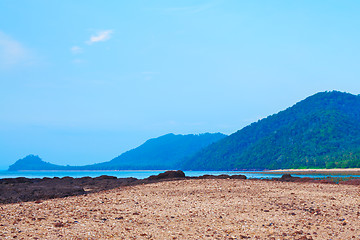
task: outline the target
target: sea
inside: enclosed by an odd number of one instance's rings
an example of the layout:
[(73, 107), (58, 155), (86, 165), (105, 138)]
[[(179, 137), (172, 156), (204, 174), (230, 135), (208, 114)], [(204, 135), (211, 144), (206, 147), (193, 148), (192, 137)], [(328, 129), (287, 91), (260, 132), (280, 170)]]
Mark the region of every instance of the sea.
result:
[[(5, 178), (11, 178), (24, 177), (28, 178), (59, 177), (71, 177), (76, 178), (87, 177), (96, 177), (104, 175), (113, 176), (120, 178), (124, 178), (133, 177), (139, 179), (143, 179), (148, 177), (152, 175), (157, 175), (166, 171), (164, 170), (121, 170), (117, 171), (0, 171), (0, 179)], [(195, 177), (205, 175), (219, 175), (223, 174), (232, 175), (236, 175), (240, 174), (244, 175), (249, 179), (263, 179), (278, 178), (282, 176), (282, 174), (269, 173), (265, 171), (253, 171), (249, 172), (245, 171), (184, 171), (186, 176)], [(301, 175), (291, 174), (292, 176), (305, 177), (317, 178), (336, 177), (359, 177), (359, 175), (333, 174), (315, 174)]]

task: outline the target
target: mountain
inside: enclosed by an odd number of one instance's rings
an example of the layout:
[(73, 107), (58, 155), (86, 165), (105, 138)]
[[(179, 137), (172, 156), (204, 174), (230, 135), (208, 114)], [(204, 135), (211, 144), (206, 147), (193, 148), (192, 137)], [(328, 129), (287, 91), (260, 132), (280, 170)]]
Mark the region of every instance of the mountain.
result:
[(192, 134), (186, 135), (181, 135), (169, 134), (149, 140), (140, 146), (124, 153), (110, 161), (91, 165), (81, 166), (63, 166), (47, 163), (43, 161), (37, 156), (31, 155), (19, 160), (14, 164), (9, 167), (9, 171), (24, 170), (154, 170), (177, 169), (183, 160), (189, 157), (205, 147), (227, 136), (220, 133), (205, 133), (196, 135)]
[(46, 162), (45, 162), (38, 156), (33, 155), (29, 155), (24, 158), (20, 159), (10, 166), (8, 170), (10, 171), (29, 170), (63, 170), (67, 167), (53, 164)]
[(92, 169), (96, 169), (138, 170), (142, 169), (153, 170), (158, 169), (162, 170), (167, 169), (177, 169), (180, 164), (185, 158), (195, 154), (197, 152), (203, 148), (225, 137), (226, 135), (219, 133), (212, 134), (208, 133), (196, 135), (192, 134), (186, 135), (181, 135), (169, 134), (149, 140), (140, 146), (132, 150), (126, 152), (108, 162), (96, 164), (86, 167)]
[(360, 96), (336, 91), (323, 92), (313, 95), (285, 110), (258, 121), (205, 148), (183, 163), (182, 169), (201, 170), (269, 169), (294, 168), (337, 168), (360, 167)]

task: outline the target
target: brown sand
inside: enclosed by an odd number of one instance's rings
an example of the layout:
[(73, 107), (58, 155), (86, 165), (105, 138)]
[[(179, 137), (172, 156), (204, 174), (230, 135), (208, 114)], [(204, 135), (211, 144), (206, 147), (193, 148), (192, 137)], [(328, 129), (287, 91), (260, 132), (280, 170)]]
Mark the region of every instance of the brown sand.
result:
[(87, 195), (33, 202), (0, 205), (0, 239), (60, 239), (241, 239), (245, 238), (258, 239), (360, 239), (360, 190), (359, 186), (248, 180), (220, 179), (195, 179), (164, 182), (120, 188)]

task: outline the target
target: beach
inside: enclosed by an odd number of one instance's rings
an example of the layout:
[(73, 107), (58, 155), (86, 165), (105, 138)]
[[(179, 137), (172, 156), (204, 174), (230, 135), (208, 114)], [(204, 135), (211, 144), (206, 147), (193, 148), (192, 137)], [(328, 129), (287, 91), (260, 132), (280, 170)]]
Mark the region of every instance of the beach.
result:
[(267, 173), (280, 174), (295, 174), (299, 175), (314, 174), (337, 174), (342, 175), (340, 174), (347, 175), (360, 175), (360, 168), (340, 168), (336, 169), (285, 169), (273, 170), (263, 171)]
[(360, 186), (347, 185), (250, 180), (230, 179), (185, 179), (187, 180), (167, 181), (148, 184), (122, 187), (85, 195), (0, 205), (0, 239), (169, 239), (355, 239), (360, 239), (360, 231), (358, 227), (360, 222)]

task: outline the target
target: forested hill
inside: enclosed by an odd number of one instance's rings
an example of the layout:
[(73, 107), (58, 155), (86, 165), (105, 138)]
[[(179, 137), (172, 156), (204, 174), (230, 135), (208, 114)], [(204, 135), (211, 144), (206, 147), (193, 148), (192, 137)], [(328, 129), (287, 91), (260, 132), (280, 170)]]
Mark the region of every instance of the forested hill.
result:
[(285, 110), (261, 120), (246, 127), (210, 146), (202, 150), (193, 157), (189, 158), (183, 165), (183, 169), (202, 170), (266, 169), (293, 168), (333, 168), (360, 167), (360, 96), (341, 92), (333, 91), (331, 92), (323, 92), (313, 95)]
[(140, 146), (124, 153), (110, 161), (97, 164), (82, 166), (64, 166), (48, 163), (43, 161), (37, 156), (31, 155), (19, 160), (8, 168), (10, 171), (25, 170), (155, 170), (178, 169), (184, 159), (194, 154), (203, 148), (227, 136), (220, 133), (205, 133), (196, 135), (195, 134), (183, 135), (168, 134), (160, 137), (148, 140)]

